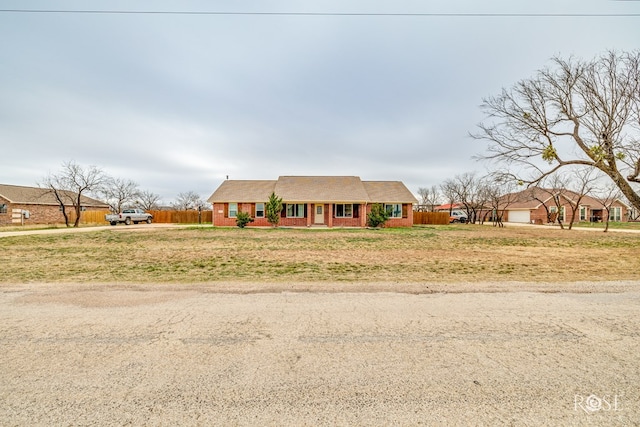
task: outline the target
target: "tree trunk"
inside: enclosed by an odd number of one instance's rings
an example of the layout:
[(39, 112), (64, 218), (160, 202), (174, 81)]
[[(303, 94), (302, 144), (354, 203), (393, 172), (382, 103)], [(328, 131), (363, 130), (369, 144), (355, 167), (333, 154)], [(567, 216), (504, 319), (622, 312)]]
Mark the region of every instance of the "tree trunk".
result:
[(70, 226), (69, 221), (68, 215), (66, 211), (66, 208), (63, 203), (61, 206), (62, 213), (65, 221), (65, 226), (68, 227)]
[(61, 197), (56, 188), (51, 187), (51, 189), (55, 197), (59, 203), (60, 205), (61, 211), (65, 221), (65, 226), (69, 228), (69, 219), (68, 215), (66, 211), (66, 207)]
[(79, 224), (81, 216), (81, 193), (79, 190), (78, 194), (74, 208), (75, 208), (76, 217), (74, 223), (73, 227), (76, 228), (80, 225)]
[(630, 184), (618, 171), (610, 170), (603, 170), (614, 182), (629, 201), (635, 209), (640, 210), (640, 195), (634, 191)]
[(81, 208), (82, 207), (78, 206), (75, 208), (76, 216), (73, 227), (77, 228), (79, 225), (81, 212)]
[(578, 201), (575, 206), (571, 203), (568, 205), (571, 207), (572, 211), (571, 219), (570, 220), (568, 227), (569, 230), (571, 230), (573, 225), (575, 221), (577, 210), (579, 210), (579, 204), (581, 200), (581, 198), (579, 198)]

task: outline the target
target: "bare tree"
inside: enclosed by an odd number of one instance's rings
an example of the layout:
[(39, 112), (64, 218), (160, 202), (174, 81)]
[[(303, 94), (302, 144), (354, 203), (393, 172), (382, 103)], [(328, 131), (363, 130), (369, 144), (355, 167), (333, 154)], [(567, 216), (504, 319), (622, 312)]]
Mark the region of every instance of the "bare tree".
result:
[(139, 191), (135, 204), (140, 208), (146, 211), (152, 210), (156, 210), (160, 207), (158, 205), (160, 200), (160, 196), (147, 190)]
[(610, 51), (590, 61), (554, 57), (551, 62), (553, 67), (541, 70), (534, 77), (520, 81), (509, 89), (504, 89), (500, 95), (483, 99), (482, 109), (487, 116), (487, 122), (479, 124), (479, 131), (473, 138), (488, 141), (488, 153), (481, 158), (503, 162), (518, 171), (512, 174), (527, 184), (535, 184), (564, 167), (572, 165), (586, 166), (600, 170), (612, 180), (635, 208), (640, 209), (640, 195), (630, 183), (640, 183), (640, 145), (632, 127), (640, 128), (640, 51), (621, 53)]
[(420, 205), (424, 207), (428, 212), (433, 212), (435, 206), (439, 204), (440, 197), (440, 193), (437, 186), (434, 185), (428, 188), (426, 187), (420, 187), (418, 190), (418, 194), (421, 198)]
[(608, 232), (610, 218), (610, 214), (613, 203), (621, 199), (622, 195), (618, 187), (613, 184), (614, 183), (610, 183), (599, 191), (598, 191), (593, 195), (594, 199), (598, 200), (603, 206), (606, 213), (605, 218), (605, 227), (604, 232)]
[(475, 199), (473, 204), (474, 208), (474, 214), (481, 224), (483, 224), (485, 220), (487, 215), (491, 213), (491, 209), (487, 208), (489, 203), (491, 195), (491, 185), (488, 177), (481, 177), (478, 181), (478, 187), (477, 187)]
[(474, 205), (474, 199), (476, 195), (478, 184), (475, 173), (465, 173), (454, 176), (454, 181), (457, 185), (455, 186), (457, 193), (457, 197), (459, 201), (463, 206), (467, 214), (467, 221), (470, 223), (475, 223), (476, 219), (473, 209)]
[(585, 196), (590, 195), (593, 191), (595, 189), (597, 177), (594, 168), (581, 168), (575, 169), (569, 179), (569, 189), (571, 193), (567, 194), (567, 200), (572, 210), (572, 216), (569, 225), (569, 230), (571, 230), (573, 225), (576, 221), (576, 216), (579, 212), (581, 203)]
[(101, 192), (105, 200), (109, 205), (111, 210), (116, 213), (122, 212), (122, 209), (134, 204), (139, 199), (140, 191), (138, 187), (138, 184), (131, 180), (127, 180), (118, 178), (107, 178), (102, 187)]
[(530, 195), (532, 199), (538, 201), (542, 206), (545, 210), (547, 223), (555, 222), (555, 218), (552, 218), (550, 210), (550, 206), (549, 201), (553, 203), (552, 194), (553, 192), (543, 188), (535, 187), (530, 187)]
[(62, 164), (62, 169), (57, 174), (49, 173), (40, 184), (41, 187), (49, 189), (60, 205), (65, 220), (65, 224), (68, 228), (70, 225), (69, 213), (67, 211), (67, 206), (72, 205), (75, 212), (75, 218), (73, 227), (78, 227), (81, 218), (82, 206), (82, 198), (84, 194), (99, 190), (107, 178), (103, 171), (95, 166), (82, 167), (74, 161), (69, 161)]
[(445, 191), (450, 192), (451, 197), (462, 205), (466, 212), (468, 222), (474, 223), (480, 218), (481, 213), (484, 209), (488, 199), (488, 192), (483, 180), (477, 177), (476, 173), (466, 173), (457, 175), (452, 179), (446, 181), (443, 185), (443, 194)]
[(457, 190), (457, 185), (453, 179), (446, 179), (440, 186), (441, 193), (450, 206), (449, 211), (449, 215), (451, 215), (453, 208), (454, 203), (456, 203), (458, 191)]
[(553, 207), (548, 210), (555, 208), (555, 219), (552, 213), (551, 222), (555, 221), (559, 224), (561, 229), (564, 229), (564, 224), (566, 213), (564, 209), (563, 202), (567, 200), (566, 194), (568, 190), (566, 177), (558, 173), (545, 176), (544, 183), (549, 189), (553, 206)]
[(177, 195), (176, 202), (172, 203), (172, 207), (177, 210), (185, 210), (202, 209), (207, 205), (201, 198), (198, 194), (192, 191), (182, 192)]
[(487, 201), (492, 210), (492, 215), (491, 219), (494, 227), (504, 227), (503, 221), (506, 210), (509, 206), (518, 200), (517, 185), (513, 180), (508, 180), (504, 181), (495, 177), (490, 176), (486, 178), (490, 180), (486, 187)]

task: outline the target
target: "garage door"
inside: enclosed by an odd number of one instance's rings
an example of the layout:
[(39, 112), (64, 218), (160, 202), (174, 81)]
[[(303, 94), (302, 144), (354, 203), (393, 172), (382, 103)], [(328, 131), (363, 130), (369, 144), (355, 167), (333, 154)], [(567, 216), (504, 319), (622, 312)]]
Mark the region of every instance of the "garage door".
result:
[(512, 210), (508, 212), (508, 222), (523, 223), (530, 223), (530, 212), (529, 210), (523, 211), (516, 211)]

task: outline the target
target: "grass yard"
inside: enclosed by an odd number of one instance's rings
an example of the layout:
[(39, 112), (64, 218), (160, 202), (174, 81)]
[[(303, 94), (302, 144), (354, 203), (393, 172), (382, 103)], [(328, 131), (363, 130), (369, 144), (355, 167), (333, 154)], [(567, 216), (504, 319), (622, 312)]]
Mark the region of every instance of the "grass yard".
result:
[(3, 283), (45, 282), (106, 283), (193, 283), (227, 281), (240, 282), (278, 282), (285, 281), (308, 282), (467, 282), (496, 281), (559, 282), (625, 280), (637, 279), (640, 268), (640, 234), (607, 233), (539, 227), (496, 228), (476, 225), (455, 225), (376, 230), (346, 229), (222, 229), (203, 227), (128, 231), (122, 228), (84, 233), (21, 236), (0, 238), (0, 263)]

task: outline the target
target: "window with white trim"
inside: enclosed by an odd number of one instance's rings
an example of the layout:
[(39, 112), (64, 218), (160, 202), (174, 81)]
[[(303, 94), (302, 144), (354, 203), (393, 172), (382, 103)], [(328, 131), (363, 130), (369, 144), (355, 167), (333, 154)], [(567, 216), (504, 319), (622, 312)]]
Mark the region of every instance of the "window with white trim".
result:
[(611, 207), (609, 214), (609, 221), (620, 222), (621, 220), (621, 207)]
[(580, 221), (586, 221), (587, 219), (587, 210), (585, 206), (580, 206), (580, 211), (579, 209), (580, 215)]
[(264, 218), (265, 214), (265, 203), (256, 203), (255, 214), (256, 218)]
[(335, 204), (335, 217), (338, 218), (352, 218), (353, 216), (353, 204)]
[(305, 205), (303, 204), (287, 204), (286, 207), (286, 214), (287, 218), (303, 218), (304, 216), (304, 211)]
[(385, 210), (391, 219), (392, 218), (402, 218), (402, 204), (385, 204)]
[[(558, 221), (564, 222), (565, 218), (565, 208), (566, 207), (562, 206), (560, 207), (560, 211), (557, 218)], [(558, 210), (556, 206), (551, 206), (549, 209), (550, 213), (554, 213), (558, 212)]]
[(8, 211), (7, 204), (0, 204), (0, 214), (6, 214)]
[(228, 213), (228, 217), (230, 218), (234, 218), (237, 217), (238, 209), (238, 203), (229, 203)]

